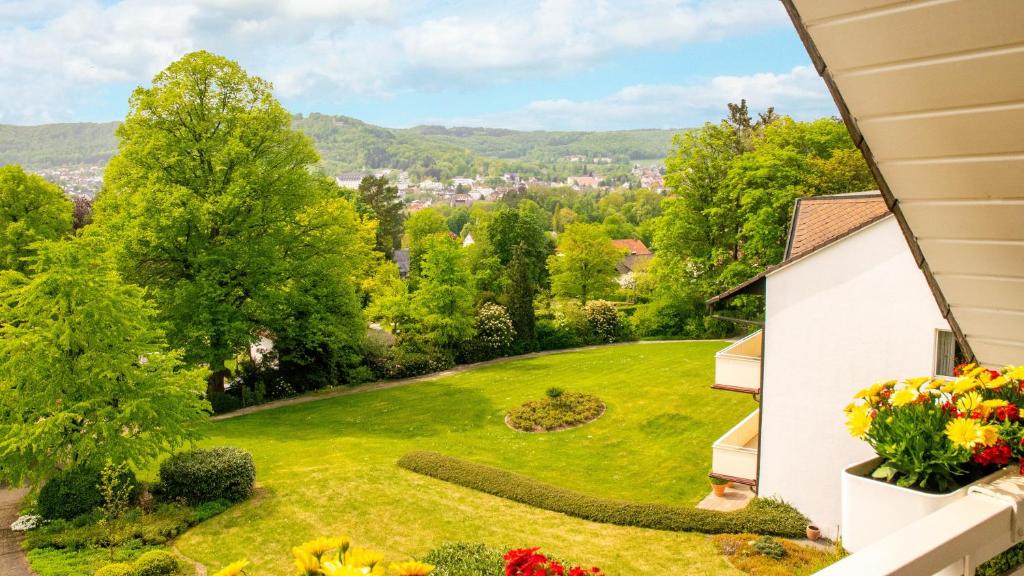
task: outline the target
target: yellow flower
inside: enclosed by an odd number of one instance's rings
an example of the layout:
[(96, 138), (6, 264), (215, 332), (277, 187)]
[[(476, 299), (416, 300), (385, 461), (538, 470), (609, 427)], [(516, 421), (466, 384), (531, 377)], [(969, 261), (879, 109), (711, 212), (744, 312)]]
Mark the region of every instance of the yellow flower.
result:
[(325, 576), (365, 576), (368, 572), (363, 569), (339, 564), (332, 562), (328, 562), (323, 565), (322, 572)]
[(990, 399), (982, 401), (982, 406), (989, 409), (994, 409), (1000, 407), (1006, 406), (1010, 403), (1008, 401), (1001, 399)]
[(301, 549), (319, 559), (328, 551), (339, 548), (347, 548), (348, 544), (348, 539), (343, 537), (331, 538), (325, 538), (321, 537), (304, 543), (300, 546)]
[(915, 389), (916, 390), (920, 388), (922, 384), (932, 379), (928, 376), (923, 376), (925, 377), (920, 377), (908, 379), (906, 381), (907, 386)]
[(390, 568), (400, 576), (427, 576), (435, 567), (432, 565), (414, 561), (408, 561), (410, 562), (393, 563)]
[(301, 576), (314, 576), (318, 574), (321, 568), (320, 559), (300, 546), (292, 549), (294, 559), (294, 563), (298, 571)]
[(212, 576), (237, 576), (244, 574), (243, 569), (250, 563), (246, 560), (240, 560), (232, 563), (226, 566)]
[(1006, 376), (1002, 375), (990, 380), (984, 384), (986, 388), (991, 389), (996, 389), (1000, 388), (1010, 382), (1010, 381)]
[(986, 446), (992, 446), (999, 440), (998, 429), (996, 426), (990, 425), (980, 427), (979, 435), (981, 443)]
[(890, 404), (895, 407), (898, 407), (913, 403), (917, 399), (919, 395), (916, 388), (906, 387), (895, 392), (890, 398)]
[(870, 428), (872, 420), (870, 414), (870, 407), (866, 405), (862, 405), (856, 407), (847, 414), (847, 418), (846, 425), (850, 434), (857, 438), (863, 438)]
[(383, 553), (361, 548), (353, 548), (346, 552), (344, 560), (346, 565), (359, 568), (367, 567), (372, 569), (382, 562), (384, 557)]
[(958, 410), (965, 413), (970, 413), (982, 406), (983, 398), (978, 392), (970, 391), (959, 398), (956, 405)]
[(1015, 380), (1024, 380), (1024, 365), (1020, 366), (1015, 367), (1009, 366), (1006, 369), (1005, 375)]
[(967, 418), (957, 418), (947, 423), (945, 430), (946, 436), (952, 441), (955, 446), (965, 448), (972, 449), (981, 439), (981, 428), (975, 420)]
[(961, 394), (973, 390), (982, 384), (973, 376), (965, 376), (958, 379), (953, 386), (952, 391), (957, 394)]

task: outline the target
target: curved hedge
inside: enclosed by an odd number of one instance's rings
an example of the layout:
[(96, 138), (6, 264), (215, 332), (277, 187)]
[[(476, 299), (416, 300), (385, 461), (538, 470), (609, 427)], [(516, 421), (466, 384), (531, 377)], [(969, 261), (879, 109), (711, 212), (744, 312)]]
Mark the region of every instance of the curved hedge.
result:
[(747, 533), (766, 534), (787, 537), (800, 537), (804, 535), (808, 519), (790, 505), (772, 499), (754, 498), (745, 508), (731, 512), (725, 512), (653, 503), (644, 504), (593, 497), (540, 482), (515, 473), (433, 452), (418, 451), (405, 454), (398, 462), (399, 466), (414, 472), (539, 508), (587, 520), (603, 523), (671, 531), (709, 533)]

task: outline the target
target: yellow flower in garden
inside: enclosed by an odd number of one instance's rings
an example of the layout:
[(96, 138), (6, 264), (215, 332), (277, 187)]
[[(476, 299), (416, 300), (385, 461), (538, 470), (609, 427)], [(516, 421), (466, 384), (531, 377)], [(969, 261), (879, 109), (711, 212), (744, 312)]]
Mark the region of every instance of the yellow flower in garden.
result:
[(1009, 403), (1008, 401), (1001, 399), (991, 399), (982, 401), (982, 406), (990, 410), (995, 408), (1007, 406)]
[(222, 569), (214, 574), (213, 576), (237, 576), (244, 574), (243, 569), (250, 563), (246, 560), (242, 560), (231, 563)]
[(328, 562), (323, 565), (322, 572), (325, 576), (365, 576), (369, 573), (369, 569), (357, 568), (351, 566), (343, 565), (332, 562)]
[(967, 418), (957, 418), (947, 423), (945, 430), (946, 436), (952, 441), (955, 446), (970, 449), (974, 447), (981, 439), (981, 428), (975, 420)]
[(300, 546), (292, 549), (294, 559), (294, 563), (300, 576), (314, 576), (318, 574), (321, 568), (320, 560), (317, 557)]
[(913, 403), (918, 398), (919, 394), (916, 388), (906, 387), (895, 392), (890, 398), (891, 406), (898, 407)]
[(924, 390), (932, 390), (939, 389), (942, 385), (946, 384), (946, 380), (939, 378), (933, 378), (924, 386)]
[(992, 446), (999, 440), (998, 429), (996, 426), (988, 425), (980, 428), (979, 434), (981, 443), (986, 446)]
[(872, 420), (870, 413), (870, 407), (867, 405), (861, 405), (853, 408), (847, 415), (846, 425), (850, 434), (857, 438), (863, 438), (870, 428)]
[(958, 410), (965, 413), (969, 413), (981, 407), (982, 407), (983, 399), (979, 393), (975, 391), (970, 391), (959, 398), (956, 405)]
[(400, 576), (427, 576), (435, 567), (432, 565), (414, 561), (407, 561), (409, 562), (395, 563), (391, 565), (391, 569), (396, 572)]
[(984, 386), (989, 389), (996, 389), (1000, 388), (1005, 385), (1011, 381), (1005, 376), (1002, 375), (997, 377), (986, 382)]
[(1012, 367), (1007, 367), (1005, 375), (1012, 379), (1017, 380), (1024, 380), (1024, 365), (1020, 366)]
[(347, 548), (348, 544), (348, 539), (343, 537), (333, 538), (326, 538), (322, 537), (303, 543), (299, 548), (319, 559), (327, 552), (334, 549), (343, 548)]
[(916, 390), (920, 389), (921, 385), (930, 380), (932, 378), (929, 376), (922, 377), (912, 378), (906, 380), (906, 385)]
[(974, 376), (965, 376), (958, 379), (954, 384), (952, 388), (952, 391), (957, 394), (962, 394), (966, 392), (971, 391), (980, 386), (981, 384)]
[(344, 560), (346, 565), (361, 568), (365, 567), (370, 568), (374, 568), (383, 561), (384, 557), (383, 553), (361, 548), (351, 548), (345, 555)]

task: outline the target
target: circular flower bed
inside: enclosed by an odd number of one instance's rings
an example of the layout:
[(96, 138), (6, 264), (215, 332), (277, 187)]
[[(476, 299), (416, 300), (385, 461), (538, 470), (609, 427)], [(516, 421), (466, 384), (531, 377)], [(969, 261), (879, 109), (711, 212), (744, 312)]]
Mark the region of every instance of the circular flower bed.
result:
[(558, 389), (551, 389), (543, 400), (527, 402), (520, 406), (511, 410), (506, 417), (506, 423), (513, 429), (526, 432), (546, 432), (567, 429), (591, 422), (601, 416), (605, 409), (605, 404), (597, 397), (590, 394), (575, 392), (564, 392)]

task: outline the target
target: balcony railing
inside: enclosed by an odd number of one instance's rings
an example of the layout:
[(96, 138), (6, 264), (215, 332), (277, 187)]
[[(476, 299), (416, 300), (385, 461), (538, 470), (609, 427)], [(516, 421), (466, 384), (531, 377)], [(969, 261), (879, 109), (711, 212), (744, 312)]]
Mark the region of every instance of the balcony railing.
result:
[(712, 475), (716, 477), (750, 485), (756, 485), (759, 424), (759, 410), (755, 410), (720, 438), (713, 444), (712, 463)]
[(716, 354), (716, 361), (715, 382), (712, 388), (756, 394), (761, 391), (762, 331), (758, 331), (738, 341)]
[[(973, 576), (978, 565), (1024, 540), (1024, 479), (1014, 471), (1000, 478), (971, 487), (967, 495), (883, 538), (817, 573), (822, 576), (847, 576), (880, 575), (921, 576), (938, 574), (942, 576)], [(1018, 568), (1010, 573), (1014, 576), (1021, 574), (1022, 570)]]

